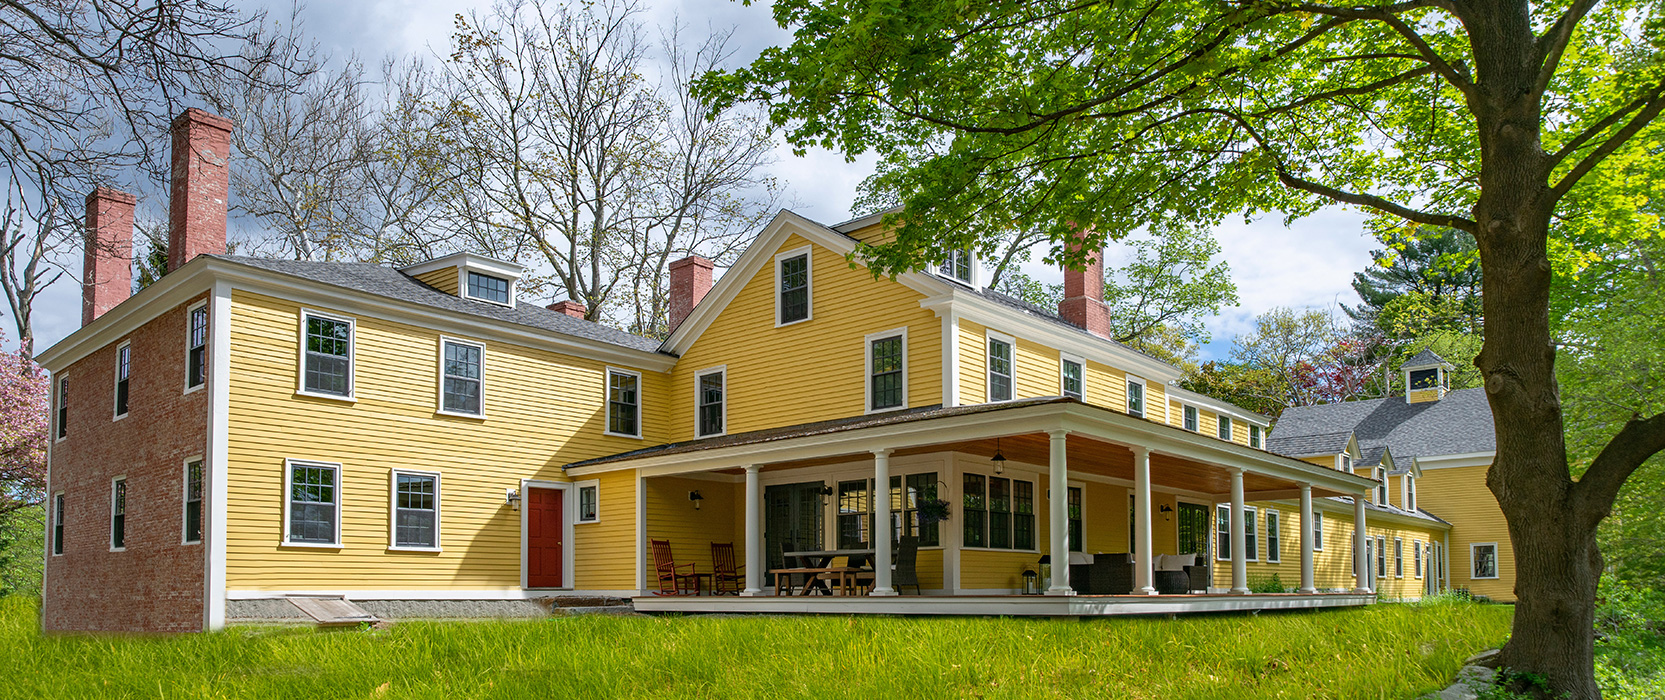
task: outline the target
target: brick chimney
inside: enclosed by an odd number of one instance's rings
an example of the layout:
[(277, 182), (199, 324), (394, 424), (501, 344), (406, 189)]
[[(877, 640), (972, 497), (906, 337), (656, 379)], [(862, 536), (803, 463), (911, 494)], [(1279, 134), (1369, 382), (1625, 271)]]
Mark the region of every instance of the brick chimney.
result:
[[(1064, 268), (1064, 289), (1065, 299), (1059, 303), (1059, 312), (1063, 319), (1098, 336), (1110, 338), (1110, 319), (1108, 307), (1104, 303), (1102, 251), (1092, 251), (1083, 270)], [(1079, 244), (1072, 244), (1072, 250), (1080, 250)]]
[(177, 269), (201, 254), (224, 254), (227, 248), (227, 218), (231, 122), (224, 118), (192, 107), (176, 117), (172, 124), (172, 163), (169, 223), (168, 272)]
[(82, 326), (87, 325), (130, 296), (132, 287), (132, 245), (134, 214), (136, 199), (134, 195), (100, 186), (86, 197)]
[(565, 300), (558, 302), (552, 303), (547, 306), (548, 309), (559, 312), (572, 317), (581, 319), (585, 318), (587, 308), (585, 305), (574, 300)]
[(713, 282), (712, 272), (714, 268), (712, 261), (698, 256), (691, 256), (674, 262), (669, 265), (671, 279), (669, 293), (669, 330), (674, 331), (711, 289)]

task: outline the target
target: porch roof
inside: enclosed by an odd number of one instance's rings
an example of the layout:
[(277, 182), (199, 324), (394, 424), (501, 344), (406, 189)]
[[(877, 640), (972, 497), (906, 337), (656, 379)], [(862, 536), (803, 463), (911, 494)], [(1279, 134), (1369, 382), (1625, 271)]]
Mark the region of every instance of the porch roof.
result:
[[(1273, 491), (1301, 483), (1312, 484), (1315, 496), (1361, 493), (1377, 485), (1375, 481), (1343, 472), (1063, 397), (1039, 397), (1008, 402), (949, 407), (934, 406), (793, 425), (655, 446), (564, 465), (567, 473), (576, 476), (629, 468), (642, 469), (647, 476), (704, 471), (733, 470), (745, 465), (809, 466), (887, 448), (902, 454), (940, 449), (992, 454), (996, 437), (1006, 437), (1005, 454), (1021, 461), (1046, 465), (1044, 444), (1027, 445), (1013, 436), (1032, 436), (1058, 430), (1070, 431), (1070, 471), (1088, 471), (1089, 464), (1121, 477), (1122, 466), (1131, 478), (1131, 447), (1144, 447), (1152, 451), (1153, 479), (1159, 472), (1184, 473), (1191, 489), (1220, 495), (1226, 468), (1244, 469), (1248, 490), (1265, 492), (1266, 497), (1290, 497)], [(1023, 452), (1033, 453), (1034, 459), (1022, 460)]]

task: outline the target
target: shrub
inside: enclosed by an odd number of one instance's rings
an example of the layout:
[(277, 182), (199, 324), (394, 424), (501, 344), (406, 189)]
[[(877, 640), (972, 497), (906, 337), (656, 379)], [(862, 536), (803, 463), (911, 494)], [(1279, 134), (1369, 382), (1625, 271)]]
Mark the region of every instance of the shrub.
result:
[(1281, 593), (1292, 592), (1293, 589), (1285, 586), (1277, 574), (1273, 574), (1269, 578), (1249, 580), (1248, 588), (1253, 593)]

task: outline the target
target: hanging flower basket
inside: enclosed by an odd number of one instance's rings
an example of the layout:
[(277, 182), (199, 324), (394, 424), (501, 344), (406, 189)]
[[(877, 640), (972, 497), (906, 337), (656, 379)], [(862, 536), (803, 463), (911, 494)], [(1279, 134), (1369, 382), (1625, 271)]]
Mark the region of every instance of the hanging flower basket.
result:
[(917, 502), (917, 516), (921, 525), (929, 524), (947, 520), (950, 514), (948, 501), (941, 499), (924, 499)]

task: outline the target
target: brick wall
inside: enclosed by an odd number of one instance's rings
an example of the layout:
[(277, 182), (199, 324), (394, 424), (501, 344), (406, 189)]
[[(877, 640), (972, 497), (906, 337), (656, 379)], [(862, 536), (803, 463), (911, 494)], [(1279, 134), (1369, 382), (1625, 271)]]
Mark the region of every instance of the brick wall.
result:
[[(123, 420), (113, 420), (117, 341), (72, 364), (63, 374), (69, 379), (67, 437), (52, 446), (49, 493), (64, 492), (66, 498), (64, 555), (48, 557), (42, 606), (43, 628), (49, 631), (185, 632), (203, 629), (205, 544), (183, 545), (185, 459), (206, 456), (209, 387), (184, 394), (187, 309), (207, 294), (168, 311), (131, 334), (130, 412)], [(110, 552), (111, 479), (121, 474), (126, 476), (125, 552)]]

